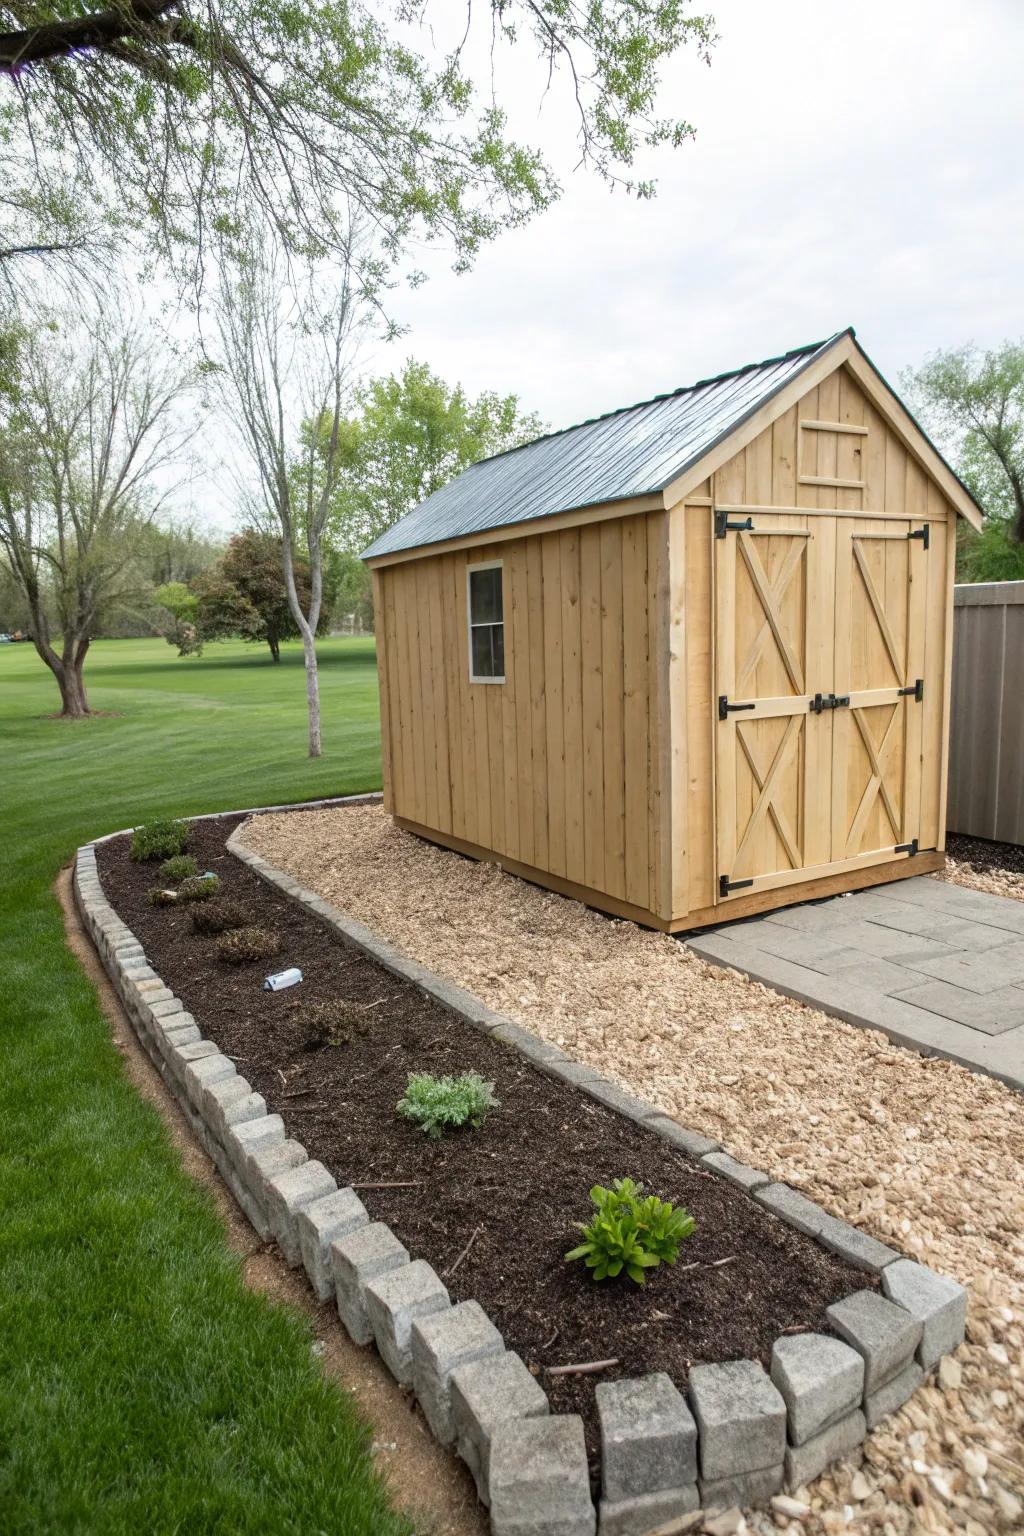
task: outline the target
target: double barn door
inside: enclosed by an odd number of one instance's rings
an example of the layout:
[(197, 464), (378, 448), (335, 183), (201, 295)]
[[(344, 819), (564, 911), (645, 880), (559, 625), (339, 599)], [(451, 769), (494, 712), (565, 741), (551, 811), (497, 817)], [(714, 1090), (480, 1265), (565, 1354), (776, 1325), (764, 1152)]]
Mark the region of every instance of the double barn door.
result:
[(917, 853), (921, 818), (922, 699), (932, 680), (925, 676), (926, 582), (929, 525), (900, 519), (778, 512), (729, 517), (717, 513), (715, 548), (716, 630), (716, 804), (719, 901)]

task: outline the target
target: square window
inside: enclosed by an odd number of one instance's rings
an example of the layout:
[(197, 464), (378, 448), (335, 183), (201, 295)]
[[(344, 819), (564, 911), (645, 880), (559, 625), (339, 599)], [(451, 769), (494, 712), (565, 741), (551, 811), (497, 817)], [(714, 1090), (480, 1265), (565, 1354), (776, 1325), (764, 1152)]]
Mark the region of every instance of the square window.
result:
[(469, 652), (471, 681), (490, 682), (504, 682), (503, 572), (501, 562), (480, 566), (470, 566), (467, 573), (468, 581)]

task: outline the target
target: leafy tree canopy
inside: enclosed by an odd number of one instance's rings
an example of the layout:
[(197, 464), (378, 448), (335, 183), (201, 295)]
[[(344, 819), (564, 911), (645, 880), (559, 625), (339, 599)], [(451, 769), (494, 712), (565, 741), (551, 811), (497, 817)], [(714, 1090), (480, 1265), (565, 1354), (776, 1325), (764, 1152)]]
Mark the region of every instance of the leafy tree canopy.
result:
[[(0, 274), (7, 256), (78, 250), (103, 236), (120, 246), (137, 232), (190, 283), (201, 284), (211, 240), (230, 239), (244, 219), (271, 224), (292, 254), (314, 257), (344, 249), (352, 214), (364, 213), (374, 233), (379, 275), (416, 241), (442, 239), (462, 266), (501, 229), (523, 223), (558, 195), (554, 176), (539, 154), (511, 138), (487, 51), (537, 57), (540, 85), (561, 76), (577, 104), (580, 159), (644, 196), (652, 185), (629, 181), (631, 163), (641, 146), (680, 143), (693, 132), (688, 122), (658, 115), (656, 95), (661, 64), (687, 43), (706, 59), (714, 41), (710, 17), (689, 14), (687, 0), (499, 0), (444, 18), (424, 4), (260, 0), (0, 0), (0, 66), (17, 84), (0, 95)], [(493, 82), (478, 90), (474, 74)]]
[[(192, 586), (194, 606), (188, 613), (174, 584), (159, 590), (172, 599), (159, 598), (179, 622), (168, 639), (184, 653), (196, 653), (206, 641), (232, 636), (267, 644), (275, 662), (280, 660), (280, 641), (295, 637), (298, 632), (290, 610), (282, 567), (280, 537), (249, 527), (233, 537), (218, 565), (198, 576)], [(306, 562), (295, 559), (296, 582), (302, 592), (308, 593), (310, 574)]]
[(982, 535), (962, 534), (959, 565), (965, 580), (1024, 579), (1024, 343), (1007, 342), (995, 350), (982, 351), (972, 345), (938, 352), (929, 357), (921, 368), (904, 375), (904, 384), (922, 419), (946, 451), (960, 475), (987, 514)]
[(523, 411), (518, 396), (485, 391), (472, 400), (459, 384), (451, 388), (424, 363), (409, 359), (399, 374), (373, 380), (356, 390), (356, 410), (346, 427), (343, 469), (336, 497), (331, 532), (337, 546), (357, 553), (420, 502), (473, 463), (531, 440), (544, 432), (544, 424), (535, 413)]

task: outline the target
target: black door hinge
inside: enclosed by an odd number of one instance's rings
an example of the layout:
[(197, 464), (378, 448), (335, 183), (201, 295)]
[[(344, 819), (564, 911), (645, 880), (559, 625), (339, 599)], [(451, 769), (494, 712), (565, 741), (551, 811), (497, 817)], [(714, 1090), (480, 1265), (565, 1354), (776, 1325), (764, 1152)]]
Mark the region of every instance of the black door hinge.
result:
[(924, 679), (918, 678), (913, 685), (897, 690), (898, 696), (912, 697), (919, 703), (923, 701)]
[(728, 897), (732, 891), (753, 886), (754, 882), (753, 878), (733, 881), (726, 874), (719, 877), (719, 892), (720, 898)]
[(728, 696), (722, 694), (718, 699), (718, 718), (723, 721), (727, 719), (730, 712), (747, 711), (756, 709), (756, 702), (752, 702), (737, 704), (728, 703)]
[(849, 706), (850, 702), (850, 695), (839, 696), (832, 693), (826, 694), (817, 693), (809, 700), (809, 711), (819, 715), (829, 709), (833, 710), (840, 707)]
[(728, 531), (753, 531), (754, 527), (752, 520), (749, 516), (742, 522), (729, 522), (727, 513), (723, 510), (715, 510), (715, 539), (724, 539)]
[(908, 532), (907, 536), (908, 540), (915, 539), (921, 539), (924, 549), (928, 550), (930, 546), (930, 525), (926, 523), (922, 528)]
[(893, 851), (896, 853), (907, 853), (911, 855), (916, 855), (919, 849), (918, 839), (915, 837), (912, 841), (906, 844), (896, 845)]

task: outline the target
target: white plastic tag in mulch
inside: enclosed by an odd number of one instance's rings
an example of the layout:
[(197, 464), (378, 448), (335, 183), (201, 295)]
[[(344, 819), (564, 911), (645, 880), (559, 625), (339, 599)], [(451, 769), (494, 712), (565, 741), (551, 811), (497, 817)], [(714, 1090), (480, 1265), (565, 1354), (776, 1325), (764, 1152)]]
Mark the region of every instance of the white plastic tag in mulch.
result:
[(272, 974), (266, 978), (263, 984), (263, 989), (273, 991), (283, 990), (295, 985), (303, 980), (303, 973), (298, 967), (291, 967), (279, 973)]

